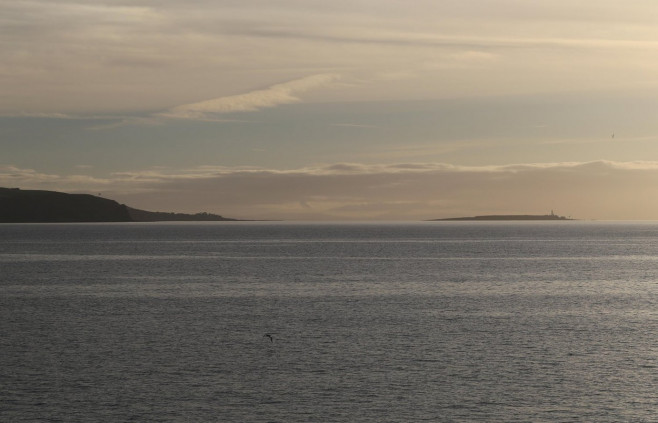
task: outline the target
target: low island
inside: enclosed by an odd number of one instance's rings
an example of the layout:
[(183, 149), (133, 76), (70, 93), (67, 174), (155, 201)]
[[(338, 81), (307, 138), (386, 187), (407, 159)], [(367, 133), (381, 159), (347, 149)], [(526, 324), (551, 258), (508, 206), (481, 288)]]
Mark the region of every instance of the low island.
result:
[(48, 223), (79, 222), (147, 222), (170, 221), (234, 221), (239, 220), (224, 217), (220, 215), (206, 213), (188, 214), (184, 213), (154, 212), (132, 208), (113, 200), (89, 194), (70, 194), (61, 192), (40, 190), (24, 190), (16, 188), (0, 188), (0, 223)]
[(551, 213), (546, 215), (485, 215), (469, 217), (461, 217), (437, 219), (432, 219), (429, 221), (557, 221), (575, 220), (564, 216), (555, 215), (552, 210)]

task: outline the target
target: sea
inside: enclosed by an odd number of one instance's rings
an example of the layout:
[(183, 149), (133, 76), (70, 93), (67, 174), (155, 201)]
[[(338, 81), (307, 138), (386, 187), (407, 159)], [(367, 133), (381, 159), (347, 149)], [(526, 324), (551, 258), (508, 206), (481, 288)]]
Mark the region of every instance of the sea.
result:
[(7, 422), (642, 422), (658, 422), (658, 222), (551, 221), (547, 222), (438, 222), (320, 223), (264, 222), (55, 224), (0, 224), (0, 421)]

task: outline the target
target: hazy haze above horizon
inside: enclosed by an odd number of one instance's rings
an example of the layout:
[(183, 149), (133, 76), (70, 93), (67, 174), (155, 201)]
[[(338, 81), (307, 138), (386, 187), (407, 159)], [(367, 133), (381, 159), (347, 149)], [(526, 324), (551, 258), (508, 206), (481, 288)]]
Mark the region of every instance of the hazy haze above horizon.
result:
[(658, 219), (658, 5), (653, 1), (563, 1), (477, 0), (441, 1), (360, 0), (324, 2), (303, 0), (117, 1), (4, 0), (0, 6), (0, 186), (96, 193), (142, 209), (184, 212), (206, 211), (243, 219), (428, 219), (480, 214), (555, 213), (586, 219)]

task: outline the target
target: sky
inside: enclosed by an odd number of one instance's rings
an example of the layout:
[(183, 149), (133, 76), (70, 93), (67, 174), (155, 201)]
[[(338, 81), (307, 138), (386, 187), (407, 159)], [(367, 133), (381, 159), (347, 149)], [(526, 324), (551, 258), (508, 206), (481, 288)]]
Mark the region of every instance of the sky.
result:
[(488, 214), (558, 214), (581, 219), (658, 219), (658, 7), (655, 0), (538, 0), (276, 0), (103, 0), (3, 0), (0, 4), (0, 186), (96, 194), (145, 210), (195, 213), (203, 211), (243, 219), (324, 220), (419, 220)]

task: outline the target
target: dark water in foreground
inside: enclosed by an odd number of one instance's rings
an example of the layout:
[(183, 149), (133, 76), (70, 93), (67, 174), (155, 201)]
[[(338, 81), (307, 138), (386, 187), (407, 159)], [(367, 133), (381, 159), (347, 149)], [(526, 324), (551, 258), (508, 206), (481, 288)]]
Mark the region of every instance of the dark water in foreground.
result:
[[(543, 222), (539, 223), (431, 222), (412, 224), (301, 224), (267, 223), (0, 225), (0, 421), (224, 421), (228, 422), (537, 421), (656, 421), (658, 413), (658, 223)], [(263, 336), (272, 332), (274, 342)]]

